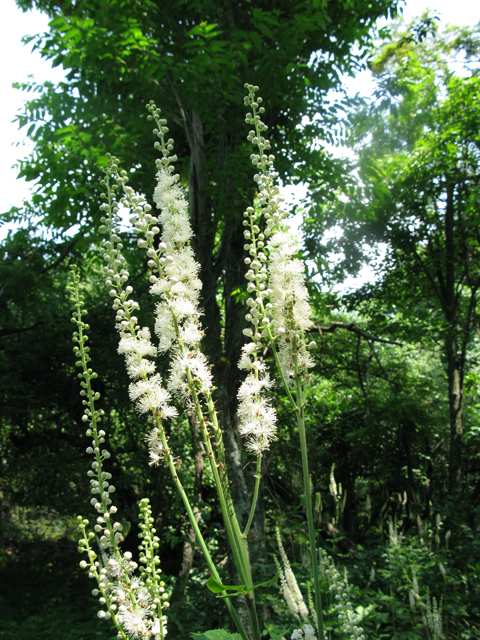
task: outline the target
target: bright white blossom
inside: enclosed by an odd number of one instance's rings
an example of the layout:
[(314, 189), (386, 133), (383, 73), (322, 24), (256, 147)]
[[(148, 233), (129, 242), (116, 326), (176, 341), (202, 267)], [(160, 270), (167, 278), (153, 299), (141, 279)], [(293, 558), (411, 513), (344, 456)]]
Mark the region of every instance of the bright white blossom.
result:
[(315, 635), (315, 630), (310, 624), (305, 624), (302, 629), (295, 629), (292, 633), (291, 640), (317, 640), (317, 637)]
[(134, 379), (145, 378), (150, 375), (154, 373), (156, 368), (155, 363), (151, 361), (144, 358), (139, 357), (138, 354), (132, 354), (132, 356), (126, 358), (126, 365), (127, 371), (130, 377)]
[(122, 336), (119, 342), (118, 352), (127, 356), (133, 356), (142, 358), (147, 356), (154, 357), (156, 356), (156, 348), (151, 342), (150, 330), (145, 327), (137, 331), (136, 335), (126, 335)]
[(314, 629), (310, 624), (305, 624), (302, 629), (297, 629), (293, 631), (291, 636), (291, 640), (317, 640)]
[(137, 608), (133, 609), (124, 605), (120, 605), (117, 617), (127, 634), (133, 639), (141, 637), (149, 637), (151, 634), (150, 625), (150, 621), (147, 617), (149, 610), (146, 608)]
[(162, 210), (171, 208), (175, 211), (186, 211), (186, 203), (181, 189), (178, 183), (178, 176), (174, 175), (163, 166), (162, 165), (157, 174), (157, 184), (154, 191), (153, 199), (159, 209)]
[(304, 273), (305, 267), (302, 261), (294, 257), (298, 252), (298, 247), (288, 232), (282, 231), (276, 231), (268, 242), (271, 250), (271, 258), (269, 263), (270, 285), (272, 292), (270, 298), (273, 305), (273, 312), (272, 317), (275, 329), (306, 331), (311, 327), (310, 315), (311, 311), (308, 302), (308, 292), (305, 285)]
[(276, 410), (271, 406), (267, 393), (273, 384), (266, 370), (265, 364), (257, 359), (257, 349), (255, 343), (249, 343), (243, 347), (241, 358), (238, 365), (240, 369), (245, 369), (250, 372), (240, 387), (238, 394), (239, 405), (238, 409), (239, 425), (239, 433), (246, 438), (246, 448), (257, 456), (270, 447), (269, 446), (276, 434)]
[[(309, 612), (300, 590), (282, 543), (279, 530), (276, 530), (277, 542), (281, 559), (281, 563), (276, 560), (277, 568), (279, 572), (282, 589), (282, 593), (289, 609), (294, 615), (299, 616), (304, 623), (309, 619)], [(305, 632), (305, 640), (312, 640), (307, 637), (307, 628), (312, 630), (312, 634), (314, 633), (313, 628), (306, 623), (303, 629)]]
[(269, 273), (269, 286), (271, 290), (270, 300), (273, 306), (272, 315), (272, 328), (279, 337), (279, 360), (287, 383), (292, 383), (295, 367), (295, 359), (299, 370), (304, 372), (314, 364), (306, 349), (304, 335), (312, 325), (310, 318), (311, 310), (308, 301), (308, 293), (305, 283), (303, 262), (293, 256), (298, 252), (298, 248), (288, 232), (278, 230), (272, 236), (269, 243), (270, 252)]
[(157, 374), (151, 377), (143, 379), (129, 385), (129, 394), (131, 399), (136, 402), (136, 407), (139, 414), (152, 412), (160, 415), (164, 418), (177, 416), (177, 412), (175, 408), (169, 405), (170, 399), (170, 393), (162, 387), (160, 375)]
[(238, 366), (240, 369), (244, 369), (248, 371), (252, 370), (252, 365), (255, 359), (256, 351), (256, 347), (255, 343), (251, 342), (243, 346), (242, 353)]
[(158, 465), (164, 457), (164, 449), (159, 429), (155, 427), (145, 438), (149, 446), (150, 465)]
[[(208, 395), (212, 390), (212, 375), (206, 358), (200, 350), (199, 344), (203, 336), (200, 320), (199, 300), (201, 288), (201, 282), (198, 276), (201, 267), (196, 261), (191, 247), (187, 244), (193, 235), (188, 214), (188, 205), (179, 182), (179, 176), (173, 174), (172, 162), (176, 161), (176, 156), (170, 156), (171, 140), (166, 143), (163, 137), (166, 129), (158, 119), (160, 126), (158, 136), (162, 142), (157, 145), (163, 154), (163, 158), (157, 161), (157, 185), (154, 192), (154, 200), (160, 212), (158, 219), (163, 228), (159, 246), (162, 256), (159, 260), (158, 274), (152, 279), (151, 294), (161, 297), (155, 308), (155, 332), (159, 340), (158, 350), (161, 354), (171, 351), (172, 357), (168, 389), (181, 399), (190, 402), (191, 392), (189, 385), (194, 384), (197, 392)], [(151, 458), (156, 458), (156, 452), (152, 452)]]
[(195, 386), (201, 393), (209, 393), (213, 387), (213, 383), (212, 374), (207, 359), (204, 354), (200, 352), (190, 351), (183, 355), (180, 353), (176, 353), (172, 361), (171, 368), (171, 373), (168, 384), (170, 391), (182, 399), (187, 400), (190, 396), (190, 391), (187, 373), (189, 371), (191, 379), (196, 383)]

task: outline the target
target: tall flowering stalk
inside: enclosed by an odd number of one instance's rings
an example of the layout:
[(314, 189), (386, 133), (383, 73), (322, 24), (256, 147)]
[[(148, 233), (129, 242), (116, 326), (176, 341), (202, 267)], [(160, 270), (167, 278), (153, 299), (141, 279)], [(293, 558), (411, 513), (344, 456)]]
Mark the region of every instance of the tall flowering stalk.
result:
[(300, 621), (300, 618), (303, 623), (307, 623), (309, 618), (309, 611), (292, 570), (281, 540), (280, 532), (277, 527), (276, 533), (278, 549), (280, 554), (280, 562), (275, 556), (275, 562), (279, 573), (283, 596), (291, 613)]
[[(249, 290), (256, 295), (247, 301), (250, 311), (245, 318), (253, 323), (253, 328), (245, 330), (253, 339), (251, 350), (259, 351), (263, 341), (268, 341), (292, 409), (296, 416), (299, 431), (304, 485), (305, 506), (307, 518), (315, 599), (315, 608), (319, 637), (324, 638), (321, 592), (309, 473), (305, 421), (306, 386), (309, 377), (308, 370), (313, 364), (308, 348), (316, 344), (307, 342), (307, 332), (311, 325), (308, 295), (304, 275), (305, 265), (296, 256), (298, 248), (291, 236), (288, 225), (284, 222), (288, 215), (283, 208), (277, 182), (278, 174), (273, 170), (274, 156), (268, 153), (270, 146), (268, 139), (263, 135), (267, 128), (260, 118), (264, 111), (261, 98), (254, 98), (258, 87), (246, 85), (248, 93), (245, 99), (245, 106), (252, 108), (245, 121), (253, 127), (247, 137), (259, 150), (250, 157), (258, 172), (254, 178), (259, 187), (258, 198), (259, 209), (249, 208), (245, 214), (247, 249), (252, 257), (245, 260), (249, 266), (247, 277), (250, 281)], [(258, 223), (261, 216), (266, 221), (266, 230), (262, 232)]]
[(334, 594), (335, 602), (335, 610), (337, 611), (339, 621), (342, 626), (344, 634), (351, 640), (366, 640), (363, 632), (363, 628), (357, 625), (357, 614), (353, 611), (353, 606), (348, 597), (348, 585), (343, 581), (332, 560), (323, 549), (321, 552), (321, 560), (324, 573), (328, 580), (329, 584), (329, 590)]
[[(101, 607), (97, 614), (100, 619), (112, 619), (118, 631), (118, 637), (123, 639), (154, 636), (163, 640), (167, 632), (164, 611), (168, 606), (168, 596), (165, 591), (165, 584), (161, 579), (160, 559), (155, 555), (160, 540), (156, 537), (148, 499), (141, 500), (142, 537), (140, 559), (145, 566), (140, 568), (140, 576), (133, 575), (138, 566), (132, 559), (131, 552), (121, 552), (122, 524), (114, 519), (118, 509), (111, 503), (115, 488), (110, 481), (112, 477), (103, 464), (111, 457), (105, 446), (106, 432), (98, 427), (105, 413), (95, 407), (101, 395), (92, 389), (92, 382), (98, 375), (88, 366), (90, 361), (87, 332), (90, 327), (82, 319), (86, 313), (78, 273), (72, 269), (71, 293), (75, 309), (72, 319), (77, 328), (74, 334), (74, 351), (80, 371), (80, 376), (84, 409), (83, 422), (87, 423), (86, 437), (92, 438), (91, 445), (86, 450), (94, 459), (88, 472), (92, 496), (91, 503), (97, 512), (97, 516), (93, 531), (87, 531), (89, 521), (78, 516), (78, 529), (81, 534), (78, 550), (87, 554), (87, 559), (80, 562), (81, 569), (88, 569), (89, 577), (96, 580), (98, 587), (93, 590), (93, 595), (98, 596)], [(99, 539), (100, 558), (93, 549), (91, 544), (96, 535)]]

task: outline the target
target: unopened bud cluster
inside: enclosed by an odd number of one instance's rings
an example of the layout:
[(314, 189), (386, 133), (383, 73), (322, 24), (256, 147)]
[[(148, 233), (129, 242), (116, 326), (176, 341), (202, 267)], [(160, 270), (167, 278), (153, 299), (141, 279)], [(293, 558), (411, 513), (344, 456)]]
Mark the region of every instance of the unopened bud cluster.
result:
[(273, 307), (265, 300), (273, 293), (268, 287), (267, 256), (265, 249), (265, 237), (257, 223), (257, 215), (253, 207), (249, 207), (245, 213), (244, 225), (246, 229), (243, 235), (247, 241), (243, 249), (250, 255), (244, 260), (248, 267), (246, 278), (248, 282), (247, 290), (250, 295), (247, 301), (249, 309), (245, 319), (253, 325), (253, 329), (249, 328), (244, 330), (243, 334), (253, 339), (255, 343), (259, 343), (263, 338), (268, 338), (268, 327), (271, 321), (269, 315)]
[(166, 632), (167, 617), (161, 611), (169, 607), (169, 595), (166, 590), (166, 583), (159, 578), (162, 571), (160, 567), (160, 558), (156, 555), (156, 551), (159, 547), (159, 537), (155, 535), (156, 529), (153, 527), (154, 521), (148, 499), (142, 499), (140, 502), (140, 517), (143, 522), (139, 524), (141, 531), (139, 535), (141, 541), (139, 548), (140, 553), (139, 557), (141, 565), (139, 570), (143, 577), (144, 583), (150, 594), (151, 598), (152, 606), (157, 608), (157, 618), (162, 627), (162, 637)]
[[(88, 473), (90, 480), (92, 496), (91, 504), (100, 512), (109, 512), (112, 503), (111, 494), (115, 492), (115, 488), (109, 481), (112, 475), (102, 470), (103, 462), (111, 456), (109, 452), (104, 446), (106, 433), (102, 430), (98, 430), (98, 424), (102, 421), (103, 411), (95, 409), (95, 402), (100, 399), (100, 393), (93, 390), (90, 382), (99, 376), (88, 365), (90, 361), (89, 348), (86, 344), (89, 339), (85, 332), (89, 330), (89, 325), (84, 322), (82, 318), (88, 312), (83, 308), (84, 300), (80, 288), (80, 279), (75, 267), (72, 267), (72, 281), (70, 287), (75, 309), (72, 319), (77, 328), (73, 335), (75, 357), (77, 358), (76, 365), (80, 370), (78, 376), (80, 380), (82, 401), (84, 408), (82, 421), (87, 424), (86, 436), (92, 438), (91, 445), (86, 448), (86, 452), (94, 457), (91, 467)], [(109, 542), (105, 540), (105, 547)]]
[(269, 129), (266, 124), (262, 122), (261, 117), (265, 110), (261, 105), (263, 101), (261, 97), (254, 97), (259, 87), (248, 84), (244, 85), (248, 92), (244, 100), (246, 106), (251, 108), (252, 112), (246, 115), (246, 123), (255, 127), (249, 133), (247, 139), (258, 148), (258, 152), (251, 154), (250, 158), (253, 165), (260, 171), (253, 177), (258, 186), (257, 200), (260, 207), (260, 213), (264, 216), (266, 223), (265, 237), (269, 237), (278, 226), (281, 221), (287, 218), (288, 214), (282, 207), (284, 200), (281, 196), (279, 187), (277, 183), (278, 173), (273, 169), (275, 156), (267, 153), (271, 148), (270, 141), (262, 134)]
[[(246, 84), (248, 94), (245, 98), (245, 105), (251, 108), (252, 112), (246, 114), (246, 123), (255, 126), (248, 134), (248, 140), (258, 148), (258, 153), (254, 153), (250, 156), (252, 163), (259, 171), (254, 177), (258, 187), (258, 208), (249, 207), (244, 214), (244, 235), (246, 242), (244, 248), (248, 255), (244, 260), (248, 267), (246, 278), (249, 282), (246, 289), (250, 294), (247, 303), (249, 310), (245, 318), (253, 325), (253, 329), (248, 328), (244, 330), (244, 335), (252, 338), (257, 343), (269, 336), (268, 328), (271, 323), (271, 313), (274, 306), (267, 301), (272, 292), (268, 285), (268, 274), (267, 270), (268, 254), (266, 240), (278, 226), (279, 222), (288, 216), (287, 212), (281, 207), (283, 201), (276, 181), (278, 174), (273, 170), (274, 156), (265, 154), (270, 148), (270, 141), (261, 134), (269, 128), (262, 121), (260, 116), (264, 113), (261, 97), (254, 99), (258, 87)], [(263, 217), (267, 228), (262, 230), (257, 222)]]
[(334, 598), (336, 602), (335, 609), (338, 613), (339, 620), (343, 627), (343, 631), (350, 640), (365, 640), (362, 627), (357, 626), (356, 621), (357, 615), (353, 609), (353, 605), (348, 599), (348, 590), (346, 582), (342, 581), (339, 573), (335, 567), (332, 558), (323, 550), (321, 550), (321, 557), (324, 573), (330, 583), (329, 590), (334, 594)]

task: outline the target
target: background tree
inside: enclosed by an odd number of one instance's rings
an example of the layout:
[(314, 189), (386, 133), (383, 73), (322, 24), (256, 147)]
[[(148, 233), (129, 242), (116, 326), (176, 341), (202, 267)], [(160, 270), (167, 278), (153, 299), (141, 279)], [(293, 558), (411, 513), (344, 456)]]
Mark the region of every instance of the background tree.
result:
[[(315, 236), (322, 225), (332, 224), (336, 216), (344, 235), (338, 244), (345, 252), (342, 268), (352, 271), (368, 251), (383, 246), (386, 252), (376, 285), (354, 297), (357, 303), (363, 295), (389, 305), (388, 313), (393, 317), (399, 310), (420, 333), (427, 327), (431, 338), (441, 342), (448, 387), (450, 435), (449, 474), (450, 491), (465, 477), (467, 466), (462, 451), (465, 381), (473, 330), (478, 320), (477, 308), (480, 283), (479, 257), (480, 237), (478, 229), (480, 205), (480, 140), (478, 132), (480, 123), (478, 61), (479, 42), (478, 29), (453, 29), (438, 33), (429, 16), (407, 28), (400, 26), (376, 53), (370, 65), (378, 80), (374, 98), (352, 117), (351, 143), (358, 155), (358, 180), (348, 180), (343, 191), (344, 202), (324, 207), (322, 223), (313, 223), (309, 230), (310, 249), (319, 247)], [(453, 72), (450, 64), (453, 59), (466, 60), (461, 77)], [(326, 244), (324, 251), (332, 250), (331, 242)]]

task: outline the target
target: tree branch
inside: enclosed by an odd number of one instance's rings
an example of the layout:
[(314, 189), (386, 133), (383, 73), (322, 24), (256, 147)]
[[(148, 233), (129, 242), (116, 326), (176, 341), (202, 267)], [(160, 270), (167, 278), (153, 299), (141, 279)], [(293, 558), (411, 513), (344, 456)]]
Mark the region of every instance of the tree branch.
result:
[(403, 346), (403, 343), (375, 336), (365, 331), (353, 322), (349, 323), (341, 322), (333, 322), (328, 326), (323, 326), (323, 327), (315, 325), (311, 331), (318, 331), (321, 336), (324, 333), (332, 333), (339, 329), (344, 329), (353, 332), (369, 341), (378, 342), (400, 346)]
[(34, 329), (44, 323), (43, 321), (39, 321), (34, 324), (27, 327), (6, 329), (0, 329), (0, 338), (4, 336), (20, 333)]

